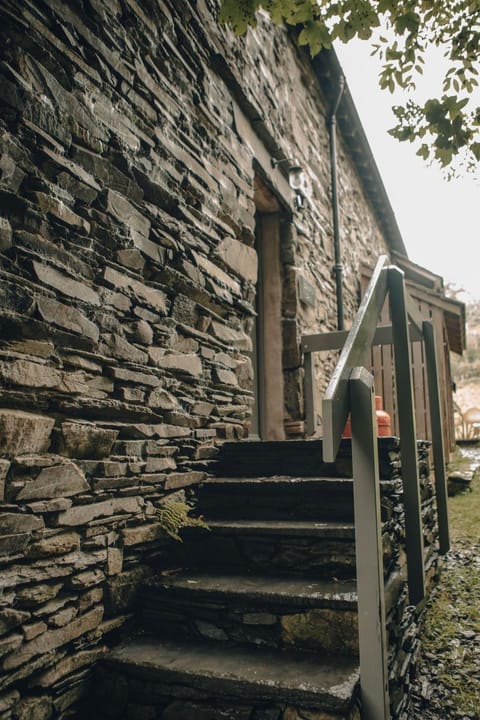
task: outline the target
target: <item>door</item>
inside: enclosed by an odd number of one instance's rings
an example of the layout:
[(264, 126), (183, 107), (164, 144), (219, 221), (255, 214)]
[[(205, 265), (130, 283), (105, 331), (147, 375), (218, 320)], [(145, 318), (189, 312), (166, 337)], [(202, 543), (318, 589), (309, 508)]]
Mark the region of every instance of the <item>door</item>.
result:
[(276, 198), (260, 179), (256, 178), (255, 193), (256, 209), (256, 248), (258, 256), (258, 272), (256, 302), (257, 318), (252, 332), (254, 384), (255, 399), (249, 436), (258, 437), (262, 440), (285, 440), (284, 425), (284, 387), (282, 361), (282, 278), (280, 256), (280, 206)]

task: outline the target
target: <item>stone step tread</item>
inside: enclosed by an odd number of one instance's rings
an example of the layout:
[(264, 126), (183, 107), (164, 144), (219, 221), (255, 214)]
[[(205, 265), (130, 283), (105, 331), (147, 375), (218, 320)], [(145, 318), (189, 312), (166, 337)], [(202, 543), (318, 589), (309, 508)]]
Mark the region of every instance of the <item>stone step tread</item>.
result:
[(332, 579), (316, 579), (300, 577), (275, 577), (246, 574), (231, 574), (190, 571), (180, 571), (173, 575), (161, 575), (149, 580), (146, 586), (146, 593), (150, 598), (158, 593), (170, 595), (175, 594), (184, 596), (214, 600), (227, 600), (239, 603), (259, 603), (265, 606), (280, 605), (285, 606), (348, 609), (356, 609), (357, 598), (355, 582), (351, 580), (339, 581)]
[(263, 476), (248, 477), (240, 476), (214, 476), (206, 478), (199, 487), (221, 485), (227, 486), (230, 485), (264, 485), (266, 486), (282, 484), (287, 485), (313, 484), (330, 485), (337, 485), (341, 487), (352, 485), (353, 481), (351, 477), (334, 477), (312, 476), (278, 475), (267, 475)]
[(159, 641), (149, 638), (133, 639), (114, 650), (105, 658), (106, 664), (123, 673), (163, 683), (176, 683), (211, 692), (216, 697), (227, 695), (242, 698), (260, 699), (293, 702), (305, 707), (339, 713), (348, 711), (358, 687), (359, 669), (356, 660), (341, 656), (322, 656), (294, 651), (278, 651), (250, 646), (222, 645), (221, 649), (214, 643), (173, 642)]
[(210, 531), (226, 534), (244, 535), (279, 535), (283, 537), (288, 536), (302, 536), (322, 538), (345, 539), (354, 540), (355, 532), (354, 524), (347, 522), (326, 521), (318, 522), (314, 521), (276, 520), (207, 520)]

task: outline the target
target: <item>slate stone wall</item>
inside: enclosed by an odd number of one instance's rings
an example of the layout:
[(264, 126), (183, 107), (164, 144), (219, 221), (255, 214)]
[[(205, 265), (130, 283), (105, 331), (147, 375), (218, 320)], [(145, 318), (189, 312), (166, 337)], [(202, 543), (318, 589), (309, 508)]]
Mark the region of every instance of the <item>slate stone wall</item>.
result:
[[(301, 360), (298, 345), (301, 332), (334, 328), (335, 311), (326, 109), (311, 67), (284, 30), (263, 27), (239, 41), (216, 25), (212, 3), (165, 0), (67, 0), (3, 0), (0, 12), (2, 32), (0, 68), (0, 456), (0, 553), (2, 584), (0, 595), (0, 718), (67, 717), (84, 691), (88, 667), (102, 653), (105, 639), (129, 619), (129, 601), (162, 537), (154, 509), (205, 477), (216, 438), (242, 438), (247, 431), (252, 394), (249, 329), (253, 315), (256, 277), (254, 179), (254, 153), (236, 129), (232, 97), (248, 112), (253, 129), (256, 109), (261, 113), (261, 141), (271, 153), (298, 157), (306, 170), (308, 203), (303, 214), (292, 213), (283, 265), (285, 338), (289, 336), (291, 354), (286, 353), (287, 415), (301, 420)], [(358, 266), (384, 249), (384, 243), (352, 163), (340, 145), (340, 196), (345, 240), (345, 300), (349, 315), (358, 303)], [(300, 302), (296, 284), (301, 275), (314, 287), (315, 308)], [(319, 369), (320, 386), (329, 378), (325, 369)]]

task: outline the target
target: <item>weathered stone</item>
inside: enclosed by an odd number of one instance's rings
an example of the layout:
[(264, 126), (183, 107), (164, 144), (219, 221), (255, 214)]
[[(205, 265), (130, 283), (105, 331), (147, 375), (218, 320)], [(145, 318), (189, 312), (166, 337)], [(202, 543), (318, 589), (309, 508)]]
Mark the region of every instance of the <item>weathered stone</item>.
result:
[(115, 498), (88, 505), (73, 507), (66, 511), (59, 513), (58, 520), (58, 524), (62, 526), (77, 526), (84, 525), (100, 517), (109, 517), (117, 513), (126, 514), (135, 514), (139, 512), (143, 504), (143, 499), (136, 497), (128, 497), (124, 498)]
[(140, 423), (128, 427), (132, 438), (163, 438), (184, 437), (190, 435), (190, 429), (188, 428), (167, 424), (160, 424), (156, 425), (144, 423)]
[(73, 502), (72, 500), (65, 498), (57, 498), (47, 501), (42, 501), (30, 503), (29, 502), (28, 506), (33, 513), (43, 514), (44, 513), (60, 512), (68, 509), (72, 506)]
[(114, 368), (111, 370), (113, 378), (116, 380), (150, 386), (151, 387), (157, 387), (162, 382), (158, 376), (152, 374), (130, 370), (123, 368)]
[(12, 230), (11, 225), (8, 219), (4, 217), (0, 217), (0, 252), (3, 252), (9, 249), (12, 245)]
[(140, 588), (148, 577), (152, 575), (152, 569), (146, 566), (138, 565), (132, 569), (108, 578), (106, 584), (106, 605), (109, 615), (117, 615), (132, 610), (135, 604)]
[(21, 645), (23, 641), (23, 635), (18, 633), (14, 633), (0, 639), (0, 658), (1, 658), (13, 652), (18, 649)]
[(150, 542), (157, 540), (160, 538), (165, 537), (165, 533), (158, 523), (150, 523), (147, 524), (125, 529), (121, 531), (124, 546), (128, 547)]
[(140, 388), (127, 387), (121, 388), (121, 395), (123, 399), (127, 402), (139, 403), (143, 403), (145, 398), (146, 392)]
[(84, 613), (88, 609), (93, 606), (101, 602), (103, 598), (103, 588), (97, 586), (80, 595), (78, 602), (79, 613)]
[(155, 365), (163, 369), (167, 369), (180, 372), (193, 377), (199, 377), (202, 373), (202, 364), (199, 355), (179, 354), (170, 353), (166, 354), (157, 348), (149, 348), (149, 357)]
[(3, 512), (5, 513), (0, 513), (0, 536), (9, 535), (16, 532), (30, 534), (33, 532), (41, 530), (44, 528), (44, 524), (43, 520), (32, 515), (28, 515), (23, 513)]
[(115, 547), (109, 547), (107, 550), (107, 562), (106, 571), (108, 575), (117, 575), (122, 571), (123, 567), (123, 549)]
[(61, 426), (61, 433), (58, 439), (58, 451), (62, 454), (72, 458), (81, 459), (100, 459), (108, 456), (118, 435), (118, 431), (113, 429), (101, 428), (91, 424), (87, 423), (63, 422)]
[(144, 216), (120, 193), (109, 189), (107, 192), (107, 211), (126, 225), (128, 226), (133, 240), (148, 238), (151, 224), (149, 220)]
[(48, 720), (52, 717), (53, 707), (52, 698), (48, 696), (25, 698), (15, 705), (15, 716), (16, 720)]
[(48, 623), (50, 627), (58, 628), (63, 627), (70, 623), (78, 614), (78, 610), (76, 606), (70, 605), (47, 617), (48, 619)]
[(25, 641), (30, 641), (37, 637), (47, 630), (47, 624), (42, 621), (38, 621), (30, 624), (25, 624), (22, 629)]
[(8, 384), (39, 388), (55, 388), (60, 386), (63, 378), (62, 373), (55, 368), (42, 363), (33, 362), (28, 360), (15, 359), (10, 361), (0, 361), (0, 377)]
[(192, 413), (198, 415), (208, 417), (212, 412), (215, 406), (211, 403), (207, 402), (196, 402), (192, 408)]
[(21, 625), (29, 620), (31, 616), (29, 612), (6, 608), (0, 611), (0, 635), (3, 635)]
[(83, 667), (87, 666), (91, 666), (105, 654), (105, 648), (101, 647), (90, 650), (82, 650), (71, 656), (63, 659), (45, 672), (32, 678), (31, 685), (49, 688), (63, 678), (69, 675)]
[(241, 295), (241, 288), (239, 283), (222, 270), (219, 267), (199, 253), (192, 252), (198, 267), (206, 272), (211, 277), (236, 295)]
[[(138, 203), (142, 200), (142, 191), (134, 180), (122, 172), (111, 162), (96, 152), (92, 152), (83, 146), (74, 145), (72, 154), (74, 159), (81, 167), (85, 169), (94, 177), (101, 181), (105, 186), (121, 193)], [(100, 4), (96, 3), (96, 11), (103, 15), (105, 8)], [(111, 21), (111, 16), (107, 21)]]
[(56, 597), (63, 587), (63, 583), (43, 584), (39, 583), (33, 586), (23, 588), (17, 591), (17, 602), (21, 607), (32, 608), (47, 602)]
[(117, 258), (119, 263), (133, 270), (141, 272), (145, 265), (145, 260), (139, 251), (135, 249), (125, 249), (117, 251)]
[(13, 690), (4, 695), (0, 699), (0, 712), (5, 712), (12, 709), (12, 707), (16, 704), (20, 697), (18, 690)]
[(78, 310), (50, 298), (43, 297), (37, 299), (37, 307), (42, 318), (45, 322), (52, 323), (59, 326), (89, 338), (96, 343), (99, 337), (99, 328)]
[(124, 338), (117, 334), (105, 335), (105, 339), (113, 356), (119, 359), (122, 359), (132, 363), (141, 364), (147, 364), (148, 359), (148, 355), (130, 343)]
[(62, 628), (48, 631), (32, 641), (24, 644), (19, 648), (17, 652), (12, 653), (5, 658), (2, 665), (3, 669), (7, 671), (14, 669), (27, 662), (36, 656), (44, 654), (65, 644), (94, 629), (101, 621), (103, 617), (103, 607), (97, 607), (81, 616), (69, 624)]
[(327, 652), (338, 652), (346, 654), (358, 654), (358, 614), (353, 611), (346, 611), (338, 612), (328, 609), (313, 609), (302, 613), (283, 616), (281, 621), (282, 629), (282, 637), (285, 643), (297, 646), (321, 649)]
[(242, 623), (249, 625), (272, 625), (276, 624), (277, 620), (276, 616), (270, 613), (262, 612), (257, 612), (255, 613), (245, 613), (242, 617)]
[(184, 354), (197, 355), (199, 354), (200, 348), (198, 341), (188, 337), (183, 337), (179, 336), (178, 340), (173, 344), (173, 350)]
[(90, 489), (85, 477), (76, 464), (66, 459), (62, 464), (49, 467), (43, 469), (34, 480), (27, 482), (17, 495), (17, 500), (40, 500), (56, 498), (57, 496), (64, 497), (71, 497), (87, 491)]
[(113, 453), (116, 455), (123, 455), (128, 456), (132, 458), (138, 459), (142, 457), (144, 452), (146, 442), (143, 440), (125, 440), (123, 441), (118, 441), (114, 444), (113, 449)]
[(175, 489), (184, 487), (202, 482), (206, 476), (205, 472), (193, 471), (178, 473), (172, 473), (168, 475), (165, 484), (165, 489)]
[(238, 381), (237, 377), (233, 371), (217, 368), (214, 369), (212, 374), (214, 378), (217, 383), (222, 384), (234, 386), (238, 386)]
[(97, 464), (97, 471), (102, 473), (106, 476), (117, 476), (126, 474), (127, 470), (127, 462), (111, 461), (103, 461)]
[(135, 337), (137, 341), (143, 344), (148, 345), (152, 345), (154, 335), (151, 326), (144, 320), (139, 320), (135, 326)]
[(174, 459), (170, 457), (149, 457), (146, 462), (145, 468), (144, 469), (145, 473), (155, 473), (162, 472), (168, 470), (176, 469), (176, 463)]
[(171, 457), (178, 452), (178, 447), (166, 443), (169, 441), (165, 440), (148, 440), (145, 444), (145, 450), (147, 455), (158, 455), (164, 457)]
[(78, 588), (82, 589), (86, 589), (94, 586), (99, 584), (105, 580), (105, 574), (99, 569), (95, 569), (82, 572), (70, 578), (70, 583), (71, 587), (76, 589)]
[[(42, 148), (42, 153), (47, 157), (49, 161), (57, 167), (63, 168), (68, 171), (68, 175), (76, 178), (84, 185), (86, 185), (93, 190), (93, 195), (88, 195), (86, 199), (90, 198), (92, 199), (96, 197), (101, 188), (101, 187), (96, 181), (93, 175), (85, 170), (81, 165), (74, 162), (64, 155), (56, 152), (45, 145)], [(59, 178), (62, 178), (62, 173), (59, 173)]]
[(148, 406), (154, 408), (166, 410), (174, 410), (178, 408), (179, 404), (176, 398), (170, 393), (162, 387), (156, 387), (150, 394), (148, 398)]
[(36, 274), (39, 281), (59, 291), (63, 294), (96, 306), (100, 305), (100, 299), (98, 293), (89, 286), (62, 273), (51, 266), (34, 261), (33, 266)]
[(30, 534), (19, 533), (15, 533), (10, 535), (5, 535), (0, 538), (0, 557), (4, 558), (9, 556), (13, 557), (24, 552), (28, 544), (30, 538)]
[(54, 349), (54, 345), (52, 342), (29, 339), (21, 340), (9, 342), (8, 349), (16, 353), (33, 356), (37, 358), (43, 358), (47, 359), (53, 357), (55, 354)]
[(49, 195), (40, 192), (36, 192), (35, 197), (41, 210), (51, 214), (66, 224), (75, 226), (82, 230), (87, 234), (90, 232), (90, 223), (75, 213), (60, 200)]
[(238, 349), (250, 352), (252, 349), (252, 342), (249, 336), (243, 332), (234, 329), (217, 321), (212, 321), (210, 326), (213, 332), (213, 335), (221, 341)]
[(157, 288), (148, 286), (141, 282), (127, 275), (122, 274), (114, 269), (107, 267), (104, 273), (105, 281), (111, 285), (116, 289), (120, 289), (131, 290), (137, 299), (142, 300), (157, 311), (164, 315), (167, 310), (165, 293)]
[(209, 622), (198, 620), (195, 623), (196, 628), (200, 634), (202, 636), (210, 640), (214, 640), (218, 641), (227, 640), (228, 637), (224, 630)]
[(217, 248), (216, 253), (218, 256), (230, 270), (240, 277), (253, 283), (257, 281), (258, 263), (257, 253), (254, 248), (246, 245), (231, 237), (225, 237)]
[(30, 544), (28, 551), (28, 557), (34, 559), (45, 557), (53, 557), (80, 550), (80, 534), (73, 532), (68, 533), (62, 533), (48, 537), (43, 538), (39, 541)]

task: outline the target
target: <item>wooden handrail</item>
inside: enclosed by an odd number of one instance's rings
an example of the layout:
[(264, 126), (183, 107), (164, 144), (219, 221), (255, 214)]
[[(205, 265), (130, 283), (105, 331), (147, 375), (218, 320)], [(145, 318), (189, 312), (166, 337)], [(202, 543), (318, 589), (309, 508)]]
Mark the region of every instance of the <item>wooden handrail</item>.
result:
[(350, 373), (354, 367), (363, 366), (370, 348), (387, 292), (387, 265), (389, 259), (385, 256), (380, 256), (355, 319), (350, 330), (329, 384), (326, 391), (323, 402), (323, 425), (324, 429), (323, 442), (324, 449), (323, 453), (325, 462), (334, 462), (339, 447), (349, 410), (348, 387), (348, 381)]
[[(357, 584), (359, 619), (360, 674), (364, 720), (389, 720), (388, 679), (381, 524), (377, 434), (375, 415), (373, 377), (363, 366), (372, 345), (392, 343), (394, 350), (396, 382), (401, 391), (397, 393), (400, 434), (409, 596), (411, 604), (418, 605), (425, 596), (424, 551), (410, 342), (414, 340), (424, 340), (430, 405), (440, 548), (441, 554), (449, 550), (447, 501), (440, 397), (434, 331), (431, 322), (422, 317), (406, 290), (403, 271), (388, 265), (387, 256), (380, 256), (350, 331), (326, 333), (322, 335), (307, 335), (302, 338), (302, 349), (305, 355), (305, 375), (307, 431), (314, 432), (316, 423), (314, 401), (314, 366), (312, 355), (316, 351), (343, 348), (323, 400), (323, 459), (327, 462), (335, 462), (347, 416), (351, 413)], [(376, 326), (388, 293), (390, 300), (392, 326)]]

